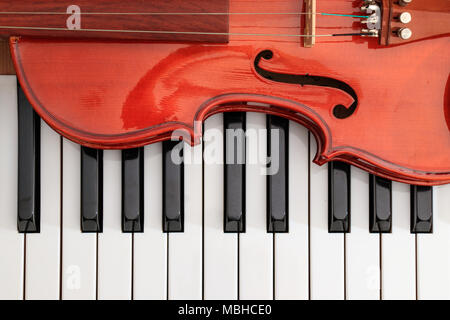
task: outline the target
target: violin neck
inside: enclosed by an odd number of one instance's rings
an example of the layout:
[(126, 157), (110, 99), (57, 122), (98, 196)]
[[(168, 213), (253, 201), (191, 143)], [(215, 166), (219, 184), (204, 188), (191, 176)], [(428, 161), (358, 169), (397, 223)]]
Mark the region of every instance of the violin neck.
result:
[(114, 0), (108, 0), (44, 1), (26, 0), (16, 1), (0, 0), (0, 37), (18, 36), (47, 37), (57, 37), (80, 39), (111, 39), (187, 42), (228, 43), (228, 15), (209, 15), (204, 13), (228, 13), (228, 0), (193, 0), (189, 1), (175, 0), (132, 1)]

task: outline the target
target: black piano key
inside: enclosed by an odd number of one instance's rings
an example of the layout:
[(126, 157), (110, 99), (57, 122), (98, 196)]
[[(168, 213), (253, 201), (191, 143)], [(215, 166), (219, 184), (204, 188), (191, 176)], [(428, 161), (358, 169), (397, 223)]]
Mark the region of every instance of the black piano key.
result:
[(19, 136), (18, 151), (18, 231), (21, 233), (40, 233), (40, 128), (40, 119), (33, 109), (26, 97), (22, 89), (19, 84), (18, 89), (18, 132)]
[(267, 115), (267, 154), (270, 161), (268, 165), (267, 186), (267, 231), (273, 233), (279, 233), (288, 232), (288, 179), (288, 162), (289, 158), (288, 154), (289, 120), (277, 116)]
[(246, 114), (243, 112), (230, 112), (224, 114), (224, 146), (225, 150), (224, 155), (224, 232), (229, 233), (241, 233), (245, 232), (245, 205), (246, 182), (245, 177), (246, 173), (245, 169), (246, 157), (246, 139), (245, 135), (246, 125)]
[(426, 186), (415, 186), (411, 185), (411, 233), (433, 233), (433, 191), (432, 187)]
[(81, 230), (86, 233), (91, 232), (103, 232), (103, 151), (85, 147), (81, 147)]
[(183, 162), (173, 161), (177, 159), (172, 159), (172, 152), (177, 153), (178, 156), (182, 158), (183, 154), (183, 142), (175, 141), (165, 141), (163, 144), (163, 232), (171, 233), (174, 232), (184, 232), (184, 166)]
[(392, 229), (392, 181), (372, 175), (370, 175), (369, 190), (369, 204), (370, 208), (369, 213), (370, 217), (369, 222), (370, 233), (391, 233)]
[(329, 217), (328, 221), (330, 233), (346, 233), (350, 232), (351, 195), (351, 183), (350, 172), (351, 168), (349, 164), (343, 162), (335, 161), (329, 163), (328, 180), (329, 201), (328, 205)]
[(144, 161), (143, 157), (144, 152), (143, 148), (126, 149), (122, 151), (122, 231), (125, 233), (138, 233), (144, 231)]

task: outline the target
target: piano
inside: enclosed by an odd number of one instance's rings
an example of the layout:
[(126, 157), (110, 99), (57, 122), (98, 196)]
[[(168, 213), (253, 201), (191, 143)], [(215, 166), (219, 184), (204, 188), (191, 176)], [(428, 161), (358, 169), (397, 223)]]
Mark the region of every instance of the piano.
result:
[(193, 147), (174, 141), (162, 142), (131, 150), (96, 150), (82, 147), (62, 137), (41, 120), (32, 109), (6, 59), (7, 51), (2, 54), (0, 84), (0, 266), (0, 299), (64, 299), (120, 299), (193, 300), (238, 299), (450, 299), (450, 185), (432, 187), (412, 186), (376, 177), (343, 162), (334, 162), (320, 167), (312, 162), (316, 152), (316, 141), (307, 129), (289, 120), (257, 113), (228, 113), (211, 116), (203, 125), (204, 139), (200, 145)]

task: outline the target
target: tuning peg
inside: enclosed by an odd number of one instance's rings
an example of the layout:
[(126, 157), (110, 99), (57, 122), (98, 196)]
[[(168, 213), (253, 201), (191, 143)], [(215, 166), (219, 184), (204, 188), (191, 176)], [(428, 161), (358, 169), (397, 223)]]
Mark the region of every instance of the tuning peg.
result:
[(403, 40), (407, 40), (411, 38), (412, 37), (412, 33), (411, 29), (407, 28), (402, 28), (397, 31), (397, 36), (401, 38)]
[(400, 14), (398, 18), (400, 22), (402, 22), (404, 24), (409, 24), (407, 23), (411, 22), (412, 18), (411, 14), (408, 12), (404, 12)]
[(411, 4), (412, 0), (399, 0), (398, 4), (401, 6), (403, 6), (403, 7), (408, 5)]
[(379, 35), (379, 31), (375, 29), (363, 29), (362, 28), (361, 33), (363, 33), (362, 37), (378, 37)]
[(378, 17), (375, 15), (373, 15), (368, 18), (369, 19), (363, 20), (360, 22), (363, 24), (367, 24), (371, 23), (372, 24), (376, 24), (378, 21)]

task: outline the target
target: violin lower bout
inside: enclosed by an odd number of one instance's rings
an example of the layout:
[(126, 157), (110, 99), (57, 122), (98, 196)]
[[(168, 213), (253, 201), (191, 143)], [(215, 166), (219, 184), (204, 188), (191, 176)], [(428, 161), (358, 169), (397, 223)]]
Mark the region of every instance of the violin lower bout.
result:
[[(317, 139), (318, 151), (315, 161), (320, 164), (333, 160), (342, 160), (389, 179), (413, 184), (428, 185), (450, 183), (449, 84), (449, 46), (446, 38), (428, 41), (426, 46), (415, 43), (386, 50), (370, 50), (360, 44), (343, 42), (340, 46), (317, 46), (313, 50), (301, 48), (295, 44), (274, 45), (259, 42), (206, 45), (139, 43), (112, 43), (26, 39), (17, 37), (10, 42), (18, 77), (32, 105), (46, 122), (65, 137), (86, 146), (105, 149), (117, 149), (130, 148), (169, 139), (174, 130), (182, 129), (193, 144), (201, 137), (201, 122), (214, 113), (232, 111), (254, 111), (284, 116), (309, 128)], [(377, 66), (360, 68), (367, 60), (379, 62)], [(352, 52), (352, 61), (341, 58)], [(409, 70), (405, 77), (399, 70)], [(246, 103), (257, 102), (259, 107)], [(269, 51), (272, 55), (260, 55)], [(392, 56), (398, 57), (394, 64)]]

